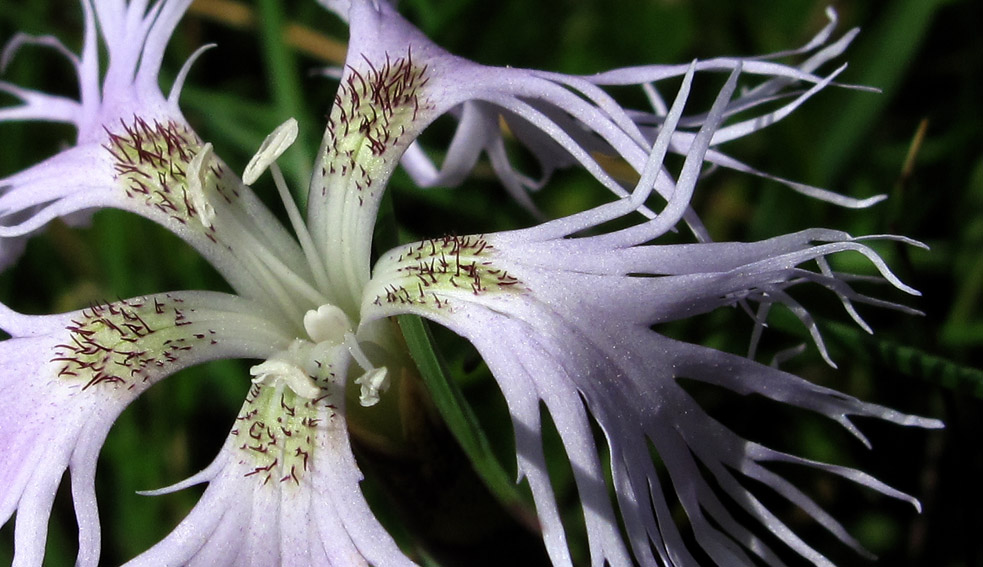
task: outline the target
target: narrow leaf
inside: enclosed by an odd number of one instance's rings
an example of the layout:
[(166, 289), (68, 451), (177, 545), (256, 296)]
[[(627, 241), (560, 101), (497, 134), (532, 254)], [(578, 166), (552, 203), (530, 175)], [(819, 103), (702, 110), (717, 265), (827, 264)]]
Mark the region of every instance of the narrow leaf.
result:
[(405, 315), (399, 317), (399, 324), (411, 354), (440, 414), (478, 473), (489, 489), (502, 504), (513, 511), (528, 508), (528, 504), (516, 485), (495, 456), (491, 446), (475, 414), (460, 390), (446, 372), (444, 362), (433, 348), (431, 335), (423, 320), (416, 316)]
[(887, 340), (883, 340), (867, 335), (860, 330), (841, 323), (826, 322), (821, 325), (825, 336), (835, 342), (835, 346), (861, 359), (877, 363), (906, 376), (920, 379), (953, 390), (969, 393), (978, 398), (983, 398), (983, 370), (965, 366), (939, 356), (933, 355), (916, 348)]

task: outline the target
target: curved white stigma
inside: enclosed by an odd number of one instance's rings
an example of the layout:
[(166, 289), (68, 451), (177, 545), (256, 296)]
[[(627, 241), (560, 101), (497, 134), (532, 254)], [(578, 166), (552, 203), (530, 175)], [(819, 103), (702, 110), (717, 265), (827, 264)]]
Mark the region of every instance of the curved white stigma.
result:
[(302, 216), (288, 189), (281, 170), (275, 162), (296, 140), (299, 130), (297, 120), (290, 118), (268, 135), (246, 167), (243, 174), (243, 182), (247, 185), (252, 185), (268, 168), (271, 172), (277, 189), (296, 235), (306, 257), (316, 283), (321, 291), (330, 289), (327, 273), (317, 248), (310, 234)]
[(380, 401), (379, 393), (385, 391), (389, 388), (388, 371), (386, 367), (375, 367), (362, 350), (354, 334), (347, 332), (344, 337), (344, 343), (354, 360), (365, 372), (362, 376), (356, 379), (355, 383), (361, 386), (359, 400), (362, 407), (371, 407)]
[(375, 367), (361, 348), (355, 335), (350, 330), (352, 325), (345, 313), (339, 307), (326, 303), (315, 310), (308, 311), (304, 317), (304, 326), (311, 340), (318, 344), (326, 343), (336, 345), (343, 344), (357, 364), (366, 372), (354, 381), (361, 386), (359, 401), (364, 408), (377, 404), (380, 399), (379, 392), (384, 392), (389, 388), (388, 371), (387, 367)]

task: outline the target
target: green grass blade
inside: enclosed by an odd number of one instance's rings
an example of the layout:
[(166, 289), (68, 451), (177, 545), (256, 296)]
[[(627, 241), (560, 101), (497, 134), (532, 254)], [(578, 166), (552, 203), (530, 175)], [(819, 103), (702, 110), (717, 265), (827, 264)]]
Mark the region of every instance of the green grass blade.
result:
[(528, 508), (528, 503), (513, 480), (495, 456), (491, 446), (476, 416), (459, 388), (447, 374), (443, 360), (433, 349), (431, 335), (423, 320), (416, 316), (405, 315), (399, 317), (399, 323), (412, 357), (417, 366), (437, 408), (445, 422), (471, 462), (475, 470), (498, 500), (509, 509)]
[[(302, 119), (308, 116), (305, 110), (302, 85), (295, 55), (284, 39), (285, 20), (282, 10), (283, 3), (278, 0), (259, 0), (259, 17), (263, 54), (270, 86), (279, 120), (283, 121), (290, 117)], [(306, 208), (307, 191), (310, 180), (310, 164), (315, 154), (314, 149), (306, 143), (307, 133), (302, 131), (295, 144), (285, 155), (286, 173), (292, 177), (294, 196), (302, 211)]]
[(821, 137), (824, 143), (815, 156), (811, 178), (819, 181), (819, 186), (828, 186), (835, 180), (850, 157), (860, 154), (858, 147), (866, 141), (872, 129), (894, 95), (903, 76), (912, 63), (932, 22), (936, 11), (947, 0), (897, 0), (886, 10), (872, 29), (864, 31), (856, 48), (848, 52), (854, 70), (843, 80), (882, 89), (883, 94), (851, 94), (839, 108)]
[(948, 359), (934, 355), (913, 347), (868, 335), (861, 330), (841, 323), (826, 322), (821, 324), (824, 336), (830, 339), (830, 344), (860, 359), (881, 365), (902, 375), (920, 379), (941, 387), (967, 393), (979, 398), (983, 398), (983, 370), (965, 366)]

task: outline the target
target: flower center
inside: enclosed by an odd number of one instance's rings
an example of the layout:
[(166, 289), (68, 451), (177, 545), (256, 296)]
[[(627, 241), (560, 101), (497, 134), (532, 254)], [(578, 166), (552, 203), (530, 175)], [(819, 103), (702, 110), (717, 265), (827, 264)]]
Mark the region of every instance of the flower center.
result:
[(313, 462), (311, 458), (318, 447), (317, 437), (331, 428), (339, 427), (337, 412), (351, 361), (355, 360), (367, 372), (356, 382), (361, 381), (363, 395), (359, 398), (364, 406), (377, 403), (379, 391), (385, 388), (386, 368), (373, 368), (353, 333), (351, 322), (342, 310), (330, 303), (308, 311), (302, 318), (307, 337), (294, 339), (286, 348), (251, 368), (252, 387), (232, 433), (240, 450), (249, 457), (246, 476), (258, 476), (265, 484), (271, 481), (299, 485)]
[[(288, 387), (296, 394), (310, 400), (320, 393), (311, 379), (311, 372), (304, 367), (310, 351), (325, 352), (333, 349), (337, 356), (349, 356), (365, 373), (355, 381), (361, 386), (360, 403), (364, 406), (371, 406), (379, 401), (379, 393), (388, 387), (388, 369), (376, 367), (362, 349), (354, 333), (352, 323), (343, 310), (331, 303), (322, 303), (318, 308), (307, 310), (303, 317), (303, 325), (308, 340), (297, 339), (284, 351), (278, 353), (265, 362), (250, 369), (254, 382)], [(328, 274), (317, 248), (290, 194), (276, 161), (298, 137), (297, 121), (290, 118), (269, 135), (246, 167), (243, 177), (244, 183), (253, 184), (267, 169), (271, 172), (293, 227), (310, 267), (317, 288), (330, 297), (330, 288)]]
[(376, 367), (365, 353), (352, 331), (351, 322), (342, 310), (332, 304), (326, 304), (304, 314), (303, 322), (309, 340), (295, 339), (289, 347), (250, 369), (254, 384), (268, 385), (280, 390), (286, 387), (301, 398), (314, 399), (323, 393), (316, 381), (317, 375), (325, 359), (331, 359), (335, 367), (347, 367), (348, 360), (337, 360), (341, 357), (347, 357), (355, 362), (365, 373), (354, 381), (361, 386), (360, 403), (367, 407), (379, 402), (379, 393), (388, 389), (388, 371), (386, 367)]

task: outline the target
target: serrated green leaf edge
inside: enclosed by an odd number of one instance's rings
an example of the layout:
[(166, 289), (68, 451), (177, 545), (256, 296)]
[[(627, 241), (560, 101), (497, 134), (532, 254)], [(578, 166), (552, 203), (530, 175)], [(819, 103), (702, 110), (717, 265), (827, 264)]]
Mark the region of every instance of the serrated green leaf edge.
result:
[(909, 377), (914, 377), (951, 390), (967, 392), (976, 397), (983, 399), (983, 370), (965, 366), (948, 359), (928, 353), (916, 348), (891, 341), (878, 339), (842, 323), (820, 322), (824, 336), (834, 339), (837, 347), (849, 352), (861, 359), (876, 362)]

